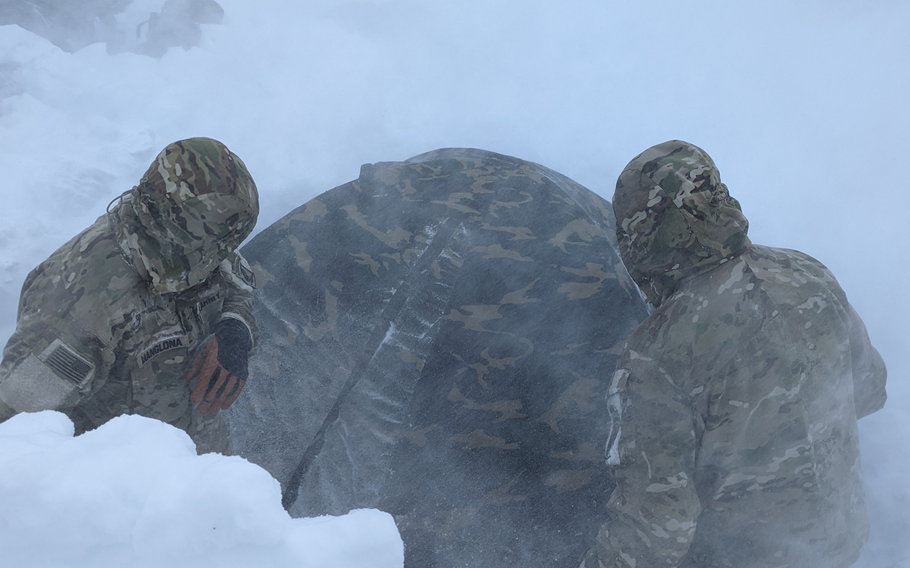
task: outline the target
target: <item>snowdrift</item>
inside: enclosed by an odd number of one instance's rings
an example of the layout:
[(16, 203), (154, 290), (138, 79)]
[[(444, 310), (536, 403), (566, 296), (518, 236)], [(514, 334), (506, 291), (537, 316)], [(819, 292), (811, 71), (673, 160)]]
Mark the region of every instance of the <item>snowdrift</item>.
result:
[(95, 430), (73, 438), (73, 423), (62, 413), (47, 411), (33, 414), (21, 414), (0, 425), (0, 543), (3, 566), (88, 568), (153, 567), (310, 567), (391, 568), (403, 565), (402, 544), (390, 515), (377, 511), (356, 511), (339, 518), (291, 519), (281, 506), (279, 485), (267, 472), (241, 458), (210, 454), (197, 456), (192, 440), (182, 431), (158, 421), (137, 416), (120, 416)]

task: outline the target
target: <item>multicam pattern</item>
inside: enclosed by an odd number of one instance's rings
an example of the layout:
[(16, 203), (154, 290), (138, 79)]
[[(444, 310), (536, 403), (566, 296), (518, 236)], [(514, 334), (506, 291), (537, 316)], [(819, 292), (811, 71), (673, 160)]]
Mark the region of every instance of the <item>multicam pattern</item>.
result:
[(623, 258), (659, 308), (630, 336), (618, 363), (610, 413), (615, 420), (612, 450), (617, 485), (608, 505), (608, 519), (582, 566), (617, 568), (660, 566), (766, 568), (819, 566), (846, 568), (856, 559), (868, 530), (861, 479), (856, 421), (884, 405), (886, 368), (830, 271), (815, 260), (799, 252), (751, 245), (745, 235), (747, 225), (738, 205), (729, 197), (712, 162), (699, 148), (675, 140), (655, 147), (633, 160), (620, 177), (614, 203)]
[[(173, 242), (181, 235), (176, 226), (184, 226), (184, 237), (198, 244), (196, 251), (209, 251), (224, 245), (211, 242), (225, 240), (235, 242), (239, 235), (225, 237), (233, 230), (248, 231), (224, 215), (225, 203), (233, 207), (239, 185), (226, 182), (227, 177), (213, 178), (220, 171), (206, 151), (219, 143), (186, 141), (169, 146), (158, 158), (141, 185), (95, 223), (58, 250), (29, 274), (22, 289), (16, 330), (6, 346), (0, 371), (0, 419), (6, 419), (16, 411), (59, 410), (72, 417), (78, 433), (91, 429), (120, 414), (131, 413), (156, 418), (188, 431), (200, 451), (227, 451), (231, 448), (222, 417), (207, 417), (194, 410), (184, 374), (195, 349), (221, 318), (232, 317), (242, 321), (257, 335), (252, 312), (252, 274), (239, 253), (229, 252), (215, 263), (207, 262), (204, 282), (176, 293), (160, 293), (146, 278), (141, 266), (159, 266), (151, 255), (140, 263), (119, 246), (124, 235), (149, 239), (143, 227), (158, 227), (155, 239), (162, 238), (166, 227)], [(193, 221), (201, 213), (194, 196), (211, 197), (214, 205), (205, 220), (206, 224), (227, 218), (226, 226), (214, 225), (209, 232)], [(168, 166), (181, 173), (175, 189), (155, 195), (153, 187), (170, 187), (155, 180), (156, 172), (167, 172)], [(224, 203), (216, 199), (216, 183), (225, 182), (229, 197)], [(192, 156), (175, 157), (174, 150), (188, 145), (200, 150)], [(146, 213), (159, 206), (154, 216), (137, 221), (137, 202)], [(161, 205), (165, 199), (174, 199), (166, 213)], [(200, 276), (196, 266), (189, 265), (186, 272)], [(193, 170), (187, 164), (210, 164)], [(196, 256), (181, 257), (190, 264)], [(184, 198), (173, 196), (182, 191)]]
[(243, 162), (218, 141), (206, 138), (193, 138), (170, 144), (161, 152), (137, 185), (125, 195), (120, 208), (119, 222), (121, 246), (128, 250), (138, 271), (150, 280), (150, 287), (156, 293), (179, 292), (204, 280), (253, 230), (259, 211), (257, 188)]
[(617, 210), (634, 212), (617, 224), (617, 235), (621, 254), (632, 276), (652, 303), (656, 307), (681, 280), (734, 255), (750, 244), (747, 234), (748, 222), (742, 214), (739, 203), (729, 195), (727, 188), (720, 180), (719, 173), (710, 157), (694, 145), (671, 141), (651, 148), (638, 156), (629, 163), (620, 176), (614, 196), (614, 206)]
[(606, 436), (610, 419), (598, 411), (621, 343), (646, 314), (645, 304), (621, 264), (616, 249), (610, 204), (567, 178), (537, 164), (480, 150), (449, 149), (432, 152), (407, 161), (365, 165), (358, 179), (318, 196), (255, 237), (244, 249), (259, 282), (257, 314), (263, 337), (259, 355), (251, 360), (251, 381), (228, 413), (237, 453), (265, 466), (283, 485), (292, 515), (340, 514), (354, 508), (378, 507), (394, 514), (404, 540), (407, 566), (551, 566), (575, 564), (593, 539), (611, 482), (596, 441)]

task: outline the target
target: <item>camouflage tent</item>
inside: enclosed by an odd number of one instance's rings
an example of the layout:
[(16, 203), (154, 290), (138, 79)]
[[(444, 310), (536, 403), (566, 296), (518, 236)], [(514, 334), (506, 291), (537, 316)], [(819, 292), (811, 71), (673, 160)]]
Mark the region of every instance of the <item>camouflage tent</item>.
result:
[(617, 257), (611, 204), (569, 179), (535, 163), (479, 150), (445, 148), (404, 161), (364, 165), (358, 179), (318, 196), (266, 229), (242, 249), (258, 279), (259, 354), (251, 361), (251, 379), (229, 414), (236, 452), (267, 468), (283, 485), (286, 506), (294, 516), (341, 514), (354, 508), (375, 507), (393, 513), (405, 543), (407, 566), (549, 566), (574, 564), (590, 545), (612, 483), (602, 455), (610, 420), (603, 409), (605, 390), (624, 338), (646, 315), (645, 303)]

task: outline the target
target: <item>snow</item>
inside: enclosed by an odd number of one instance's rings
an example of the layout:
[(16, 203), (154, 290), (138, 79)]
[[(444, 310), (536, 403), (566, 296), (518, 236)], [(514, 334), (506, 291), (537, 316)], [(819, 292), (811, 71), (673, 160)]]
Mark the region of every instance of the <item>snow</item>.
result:
[(192, 440), (182, 431), (155, 420), (137, 416), (121, 416), (91, 432), (73, 438), (73, 423), (62, 413), (48, 411), (31, 414), (21, 414), (0, 425), (0, 545), (4, 566), (89, 568), (130, 566), (219, 567), (311, 567), (390, 568), (403, 565), (403, 546), (391, 515), (375, 510), (358, 510), (341, 517), (291, 519), (281, 505), (280, 485), (266, 471), (241, 458), (210, 454), (197, 456)]
[[(157, 152), (171, 141), (195, 135), (221, 139), (246, 162), (261, 191), (260, 230), (321, 192), (355, 178), (361, 163), (404, 159), (440, 147), (477, 147), (539, 162), (610, 198), (620, 168), (642, 149), (671, 138), (687, 139), (708, 150), (749, 218), (753, 243), (799, 249), (823, 261), (838, 277), (889, 368), (889, 400), (884, 410), (859, 422), (872, 534), (857, 567), (887, 568), (910, 563), (910, 491), (906, 483), (910, 405), (906, 287), (910, 275), (905, 248), (906, 188), (910, 35), (906, 33), (910, 4), (889, 0), (871, 3), (819, 0), (748, 3), (574, 0), (561, 3), (475, 0), (456, 2), (315, 0), (311, 2), (222, 0), (224, 24), (203, 27), (203, 44), (186, 51), (177, 47), (158, 60), (127, 52), (111, 56), (100, 43), (70, 54), (16, 25), (0, 25), (0, 169), (4, 203), (0, 213), (0, 342), (13, 332), (19, 289), (29, 270), (100, 215), (109, 201), (135, 184)], [(166, 549), (139, 539), (116, 519), (144, 515), (119, 509), (143, 494), (123, 487), (125, 504), (88, 507), (84, 517), (58, 529), (60, 536), (30, 547), (52, 566), (63, 545), (98, 555), (92, 565), (120, 564), (135, 549), (164, 554)], [(58, 418), (4, 440), (0, 461), (16, 448), (41, 446), (49, 453), (18, 481), (44, 484), (41, 499), (73, 499), (78, 488), (101, 491), (61, 462), (64, 451), (78, 464), (92, 459), (78, 450), (93, 437), (70, 439)], [(128, 453), (132, 436), (153, 437), (163, 455), (145, 471), (202, 463), (255, 484), (263, 500), (265, 481), (217, 457), (187, 458), (169, 434), (125, 420), (96, 432)], [(5, 490), (0, 506), (1, 550), (37, 542), (6, 500), (20, 497)], [(276, 517), (264, 500), (253, 519), (281, 524), (280, 534), (303, 535), (307, 525)], [(127, 31), (164, 0), (140, 0), (117, 20)], [(212, 514), (234, 532), (238, 526), (213, 497)], [(298, 545), (260, 545), (293, 558)], [(63, 501), (40, 512), (73, 510), (76, 501)], [(250, 525), (252, 542), (261, 529)]]

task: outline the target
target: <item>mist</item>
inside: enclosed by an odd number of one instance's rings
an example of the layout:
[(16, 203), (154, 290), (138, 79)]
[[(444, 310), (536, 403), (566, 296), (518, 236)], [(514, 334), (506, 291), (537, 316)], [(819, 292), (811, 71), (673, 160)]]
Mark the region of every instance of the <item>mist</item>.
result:
[(753, 243), (804, 251), (827, 265), (839, 280), (889, 368), (889, 400), (884, 410), (860, 421), (861, 447), (872, 535), (856, 567), (889, 568), (909, 563), (910, 491), (907, 486), (910, 391), (906, 384), (910, 309), (900, 288), (910, 274), (899, 228), (905, 224), (905, 133), (910, 130), (910, 35), (910, 4), (879, 0), (859, 5), (841, 0), (755, 3), (569, 0), (560, 3), (464, 0), (460, 2), (218, 2), (225, 9), (221, 24), (203, 24), (197, 46), (171, 48), (159, 58), (140, 54), (134, 31), (164, 0), (135, 0), (111, 21), (94, 23), (90, 44), (69, 51), (15, 24), (0, 25), (0, 169), (6, 190), (0, 230), (0, 338), (5, 342), (14, 328), (19, 290), (28, 271), (102, 214), (109, 201), (135, 184), (159, 150), (174, 140), (194, 136), (218, 138), (243, 159), (258, 184), (262, 208), (257, 231), (324, 191), (356, 178), (361, 164), (401, 160), (440, 147), (474, 147), (531, 160), (562, 173), (609, 200), (621, 167), (645, 148), (675, 137), (697, 144), (711, 154), (731, 192), (743, 205)]

